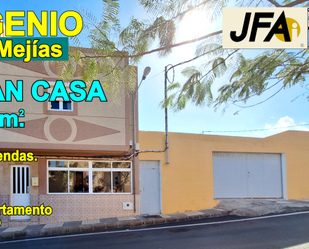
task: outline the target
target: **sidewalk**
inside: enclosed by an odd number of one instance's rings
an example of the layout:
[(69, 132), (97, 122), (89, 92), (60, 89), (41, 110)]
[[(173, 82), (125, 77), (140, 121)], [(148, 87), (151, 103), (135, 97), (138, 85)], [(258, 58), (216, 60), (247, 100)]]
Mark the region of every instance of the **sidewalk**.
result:
[(203, 210), (182, 213), (168, 214), (146, 215), (131, 217), (108, 218), (95, 220), (89, 220), (69, 222), (58, 223), (37, 225), (33, 225), (21, 227), (0, 228), (0, 241), (36, 237), (56, 235), (85, 232), (91, 232), (103, 230), (122, 228), (128, 228), (140, 226), (169, 223), (181, 221), (198, 219), (218, 217), (230, 215), (245, 216), (251, 217), (269, 214), (305, 211), (309, 211), (309, 200), (287, 200), (277, 199), (273, 200), (245, 199), (233, 199), (229, 200), (222, 200), (220, 204), (215, 208)]

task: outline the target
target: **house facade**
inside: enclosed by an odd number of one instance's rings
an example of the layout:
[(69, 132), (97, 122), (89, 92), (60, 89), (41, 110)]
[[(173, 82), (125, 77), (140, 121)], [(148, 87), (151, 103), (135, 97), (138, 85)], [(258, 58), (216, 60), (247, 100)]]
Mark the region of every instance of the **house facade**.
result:
[[(133, 135), (132, 118), (132, 104), (131, 95), (126, 94), (123, 86), (119, 95), (120, 105), (112, 105), (109, 100), (108, 92), (105, 92), (108, 102), (103, 102), (96, 98), (89, 102), (63, 101), (62, 97), (52, 101), (46, 101), (40, 102), (31, 97), (31, 88), (34, 82), (43, 80), (49, 83), (51, 89), (38, 88), (38, 95), (42, 96), (45, 92), (49, 94), (59, 77), (57, 73), (56, 64), (45, 61), (35, 61), (27, 63), (13, 61), (11, 62), (0, 62), (0, 81), (1, 89), (5, 92), (5, 80), (11, 80), (15, 85), (18, 80), (23, 80), (23, 102), (18, 102), (14, 98), (9, 102), (1, 102), (0, 109), (0, 114), (15, 113), (19, 115), (19, 121), (25, 123), (18, 128), (10, 127), (0, 128), (0, 175), (0, 206), (11, 206), (38, 207), (42, 205), (52, 208), (52, 215), (5, 215), (1, 214), (2, 228), (35, 224), (55, 223), (68, 221), (87, 220), (112, 217), (130, 216), (139, 214), (139, 193), (135, 190), (138, 186), (138, 181), (133, 185), (133, 178), (138, 179), (138, 159), (134, 168), (131, 159), (125, 160), (132, 151), (130, 144)], [(120, 66), (128, 65), (128, 60), (123, 60)], [(21, 109), (25, 110), (23, 115), (19, 114)]]
[[(36, 101), (30, 94), (33, 83), (41, 79), (49, 83), (50, 89), (38, 88), (38, 96), (51, 92), (55, 83), (59, 78), (55, 64), (47, 62), (0, 62), (0, 84), (2, 93), (7, 96), (4, 83), (9, 80), (16, 84), (19, 80), (23, 81), (23, 101), (1, 101), (0, 110), (0, 123), (4, 120), (2, 114), (19, 114), (19, 128), (9, 127), (0, 128), (0, 190), (1, 228), (41, 224), (56, 223), (114, 217), (124, 217), (142, 214), (174, 213), (213, 208), (224, 198), (268, 198), (291, 199), (309, 199), (309, 155), (307, 151), (309, 144), (309, 132), (289, 131), (265, 138), (251, 138), (180, 133), (169, 133), (169, 161), (168, 165), (166, 152), (152, 152), (165, 150), (165, 133), (140, 131), (136, 135), (140, 151), (153, 151), (138, 154), (135, 165), (132, 159), (133, 124), (132, 105), (132, 95), (125, 94), (125, 90), (121, 88), (119, 105), (111, 105), (106, 91), (107, 102), (103, 102), (96, 98), (89, 102), (64, 101), (60, 98), (53, 101)], [(2, 212), (4, 206), (9, 207), (30, 207), (34, 208), (47, 207), (45, 215), (21, 215)], [(122, 60), (122, 66), (127, 65), (128, 61)]]
[[(158, 210), (164, 214), (199, 210), (213, 208), (223, 199), (233, 198), (296, 199), (309, 199), (309, 155), (308, 151), (309, 145), (309, 132), (303, 131), (288, 131), (264, 138), (256, 138), (212, 135), (177, 133), (169, 133), (169, 164), (167, 164), (166, 152), (156, 153), (139, 153), (140, 166), (141, 190), (140, 197), (141, 213), (153, 212), (151, 208), (146, 204), (150, 201), (147, 197), (153, 188), (159, 189), (152, 201), (152, 207), (156, 206)], [(165, 148), (165, 133), (161, 132), (140, 131), (139, 135), (141, 151), (148, 150), (161, 150)]]

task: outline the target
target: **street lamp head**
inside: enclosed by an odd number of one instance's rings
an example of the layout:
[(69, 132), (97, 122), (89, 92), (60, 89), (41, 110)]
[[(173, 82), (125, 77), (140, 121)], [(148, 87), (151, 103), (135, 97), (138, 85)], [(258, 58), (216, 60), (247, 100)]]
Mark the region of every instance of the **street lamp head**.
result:
[(148, 65), (144, 70), (142, 80), (145, 80), (146, 78), (149, 74), (151, 70), (151, 69)]

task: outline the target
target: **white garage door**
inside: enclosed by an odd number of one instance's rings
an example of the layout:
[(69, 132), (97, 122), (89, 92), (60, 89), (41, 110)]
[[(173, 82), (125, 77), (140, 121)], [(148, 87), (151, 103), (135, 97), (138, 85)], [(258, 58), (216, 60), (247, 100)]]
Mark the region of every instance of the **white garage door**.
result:
[(281, 154), (242, 153), (227, 153), (215, 152), (213, 155), (214, 183), (214, 198), (279, 198), (283, 197), (282, 177)]

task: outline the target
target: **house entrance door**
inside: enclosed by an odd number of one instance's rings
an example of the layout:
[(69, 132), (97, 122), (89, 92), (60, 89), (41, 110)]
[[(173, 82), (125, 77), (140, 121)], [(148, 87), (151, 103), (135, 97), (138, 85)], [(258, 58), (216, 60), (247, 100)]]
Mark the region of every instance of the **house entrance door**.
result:
[(139, 167), (140, 173), (140, 214), (161, 214), (161, 182), (160, 165), (160, 161), (140, 161)]
[[(11, 169), (11, 206), (30, 206), (30, 168), (31, 167), (22, 165), (22, 166), (18, 165), (14, 165)], [(13, 220), (29, 220), (31, 216), (23, 215), (17, 215), (10, 218)]]

